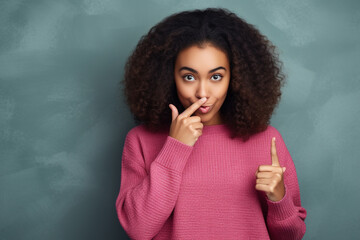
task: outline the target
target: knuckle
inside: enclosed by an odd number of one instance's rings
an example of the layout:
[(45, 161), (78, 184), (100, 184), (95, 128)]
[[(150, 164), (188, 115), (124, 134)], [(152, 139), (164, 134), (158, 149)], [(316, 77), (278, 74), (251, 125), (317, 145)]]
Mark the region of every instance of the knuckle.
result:
[(182, 118), (181, 120), (182, 124), (186, 125), (188, 122), (188, 118)]
[(282, 175), (278, 173), (276, 173), (275, 176), (277, 178), (280, 180), (282, 180)]
[(181, 120), (181, 119), (185, 117), (184, 116), (181, 112), (180, 115), (179, 113), (176, 119)]
[(178, 122), (179, 122), (183, 119), (183, 115), (181, 115), (179, 114), (176, 118), (175, 120)]

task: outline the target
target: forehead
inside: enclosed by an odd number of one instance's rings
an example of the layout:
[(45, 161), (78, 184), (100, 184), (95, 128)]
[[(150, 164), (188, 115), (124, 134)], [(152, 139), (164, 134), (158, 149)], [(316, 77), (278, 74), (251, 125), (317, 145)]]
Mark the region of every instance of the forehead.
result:
[(226, 54), (221, 50), (212, 45), (208, 44), (203, 47), (198, 47), (197, 45), (191, 46), (180, 51), (177, 57), (176, 62), (176, 67), (187, 66), (191, 66), (196, 68), (225, 66), (224, 67), (228, 68), (229, 63)]

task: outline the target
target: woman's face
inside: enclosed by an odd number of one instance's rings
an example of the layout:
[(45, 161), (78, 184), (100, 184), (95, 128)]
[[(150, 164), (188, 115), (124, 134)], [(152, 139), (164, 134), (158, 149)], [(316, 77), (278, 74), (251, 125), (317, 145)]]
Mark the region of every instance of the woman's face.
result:
[(185, 109), (203, 97), (207, 97), (207, 100), (203, 106), (210, 106), (209, 110), (200, 108), (193, 114), (199, 116), (203, 125), (209, 125), (224, 124), (219, 111), (226, 97), (227, 92), (230, 80), (230, 68), (228, 59), (225, 53), (212, 45), (207, 44), (205, 48), (200, 48), (195, 45), (187, 48), (179, 52), (175, 64), (175, 71), (174, 73), (178, 97)]

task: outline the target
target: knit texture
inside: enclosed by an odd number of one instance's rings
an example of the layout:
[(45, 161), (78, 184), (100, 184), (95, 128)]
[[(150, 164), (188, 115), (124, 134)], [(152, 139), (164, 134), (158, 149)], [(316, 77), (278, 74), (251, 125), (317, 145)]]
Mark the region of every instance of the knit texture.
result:
[[(189, 146), (168, 135), (168, 131), (154, 133), (147, 131), (143, 125), (136, 126), (127, 133), (123, 149), (120, 190), (116, 202), (116, 209), (119, 220), (123, 228), (131, 239), (143, 240), (148, 239), (251, 239), (301, 239), (305, 233), (306, 229), (305, 220), (307, 212), (301, 205), (299, 188), (295, 166), (280, 133), (273, 127), (269, 125), (265, 131), (252, 136), (246, 143), (239, 138), (230, 139), (230, 131), (225, 124), (204, 126), (202, 134), (198, 139), (194, 146)], [(255, 189), (256, 181), (255, 173), (260, 165), (271, 165), (271, 137), (276, 137), (276, 147), (280, 165), (287, 168), (284, 174), (285, 196), (280, 201), (276, 202), (269, 200), (264, 192)]]

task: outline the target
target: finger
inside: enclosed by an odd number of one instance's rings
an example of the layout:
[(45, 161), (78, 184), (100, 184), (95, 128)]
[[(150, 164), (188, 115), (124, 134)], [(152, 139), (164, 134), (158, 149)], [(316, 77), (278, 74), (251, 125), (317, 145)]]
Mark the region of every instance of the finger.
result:
[(267, 179), (263, 178), (260, 178), (262, 179), (256, 179), (256, 184), (260, 184), (269, 185), (273, 183), (273, 180), (271, 179), (265, 178)]
[(272, 138), (271, 152), (272, 162), (272, 166), (280, 166), (280, 165), (277, 154), (275, 141), (275, 137)]
[(259, 165), (258, 171), (263, 172), (274, 172), (281, 173), (283, 172), (283, 168), (279, 167), (280, 166), (265, 165), (261, 165), (260, 167)]
[(196, 140), (202, 135), (202, 129), (195, 129), (193, 125), (190, 125), (189, 127), (192, 132), (194, 137), (197, 137)]
[(268, 193), (270, 192), (269, 185), (263, 184), (256, 184), (255, 187), (256, 190), (263, 191), (267, 193)]
[(199, 122), (193, 122), (195, 123), (191, 124), (194, 129), (198, 130), (202, 130), (203, 128), (203, 123)]
[(185, 121), (189, 124), (197, 123), (201, 123), (201, 117), (197, 116), (193, 116), (185, 118), (188, 119)]
[(172, 105), (174, 104), (169, 104), (169, 106), (172, 112), (172, 122), (178, 115), (178, 111), (176, 107), (177, 106)]
[(258, 172), (257, 174), (257, 178), (272, 178), (274, 174), (271, 172)]
[(180, 114), (181, 115), (184, 117), (189, 117), (201, 106), (206, 102), (207, 98), (205, 97), (201, 99), (200, 99), (187, 108), (185, 111)]

